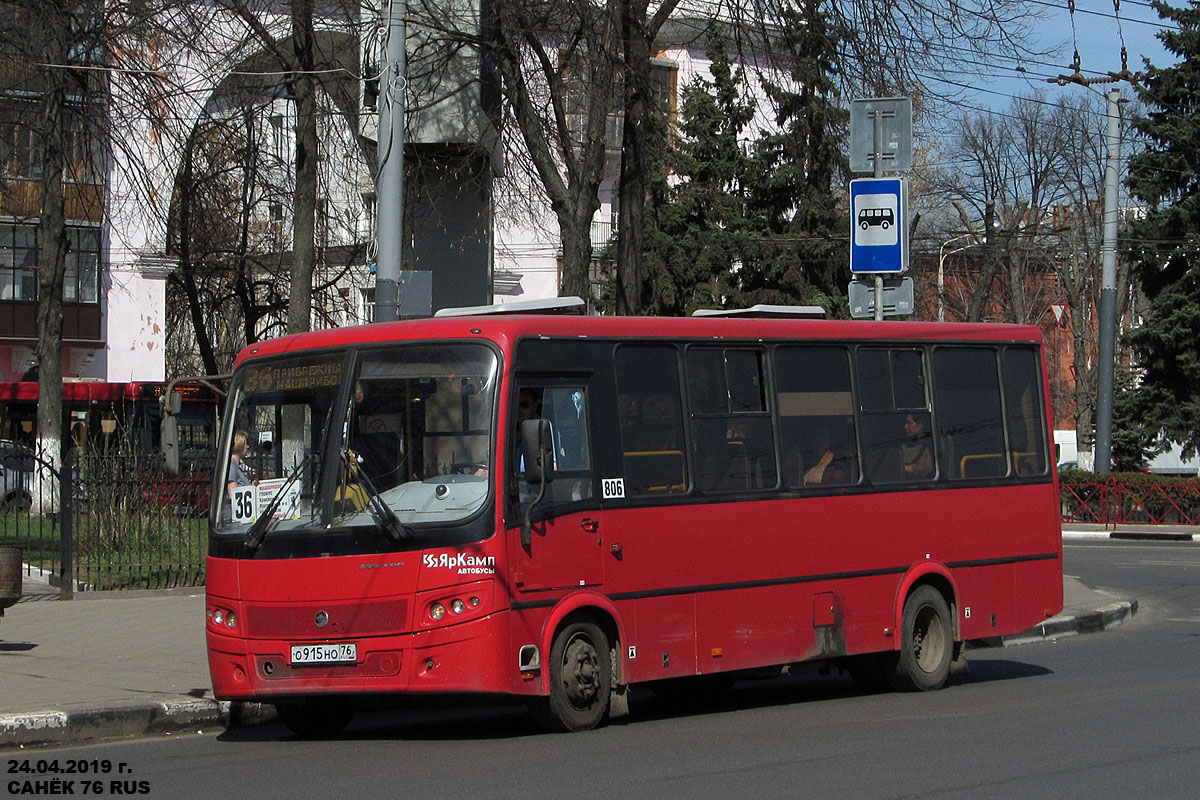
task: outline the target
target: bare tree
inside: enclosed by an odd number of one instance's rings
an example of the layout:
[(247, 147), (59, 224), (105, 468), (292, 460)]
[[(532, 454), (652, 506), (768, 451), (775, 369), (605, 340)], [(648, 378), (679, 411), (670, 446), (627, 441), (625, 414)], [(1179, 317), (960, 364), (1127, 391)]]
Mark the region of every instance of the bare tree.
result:
[[(288, 331), (290, 273), (293, 263), (287, 219), (295, 196), (293, 154), (284, 126), (279, 87), (251, 77), (228, 85), (213, 102), (214, 109), (193, 130), (176, 185), (170, 237), (171, 249), (179, 256), (179, 266), (169, 280), (168, 346), (175, 374), (228, 372), (238, 351), (246, 344)], [(334, 195), (339, 187), (357, 187), (365, 169), (344, 117), (318, 86), (316, 100), (319, 140), (326, 143), (329, 155), (321, 160), (317, 175), (319, 200), (314, 218), (314, 267), (307, 312), (318, 327), (326, 327), (358, 320), (358, 298), (350, 295), (351, 285), (366, 275), (349, 276), (356, 264), (365, 273), (365, 231), (359, 227), (362, 208)]]
[(590, 222), (599, 206), (598, 190), (604, 175), (607, 126), (620, 73), (618, 64), (620, 21), (618, 0), (599, 6), (586, 1), (528, 3), (521, 0), (503, 0), (497, 4), (491, 46), (515, 123), (559, 223), (563, 254), (562, 294), (586, 296), (591, 258)]
[[(1051, 102), (1037, 95), (1017, 99), (1005, 113), (966, 115), (957, 119), (956, 134), (945, 155), (954, 165), (940, 173), (935, 183), (953, 202), (958, 225), (973, 244), (955, 259), (948, 308), (952, 316), (972, 321), (990, 319), (1046, 326), (1051, 323), (1050, 304), (1057, 301), (1067, 303), (1066, 325), (1072, 342), (1070, 370), (1074, 386), (1070, 403), (1082, 442), (1091, 441), (1097, 376), (1095, 365), (1096, 318), (1100, 289), (1104, 144), (1099, 132), (1105, 124), (1101, 98), (1065, 97)], [(1124, 318), (1130, 307), (1129, 269), (1118, 265), (1118, 318)], [(1065, 371), (1056, 356), (1050, 369)]]
[[(168, 7), (166, 2), (103, 2), (92, 0), (67, 5), (21, 0), (0, 4), (0, 57), (5, 61), (5, 88), (37, 112), (3, 120), (34, 154), (37, 189), (31, 192), (30, 174), (10, 176), (0, 200), (6, 213), (36, 219), (40, 246), (37, 274), (38, 437), (45, 457), (56, 462), (63, 456), (62, 401), (63, 292), (68, 268), (68, 220), (100, 221), (104, 212), (101, 186), (112, 185), (116, 153), (136, 156), (147, 148), (137, 133), (115, 121), (121, 111), (141, 114), (139, 123), (154, 119), (155, 108), (135, 101), (132, 94), (148, 99), (163, 89), (150, 64), (156, 38), (174, 36), (178, 31), (163, 31), (159, 17)], [(113, 98), (130, 102), (117, 110)]]

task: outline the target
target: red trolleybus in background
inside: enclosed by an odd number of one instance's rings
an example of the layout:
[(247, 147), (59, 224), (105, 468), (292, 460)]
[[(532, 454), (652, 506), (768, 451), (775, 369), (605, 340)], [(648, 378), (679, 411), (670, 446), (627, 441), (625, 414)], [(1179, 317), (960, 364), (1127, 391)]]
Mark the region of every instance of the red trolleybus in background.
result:
[(274, 702), (288, 725), (301, 734), (332, 733), (371, 695), (470, 692), (526, 696), (540, 721), (559, 730), (584, 730), (628, 710), (628, 687), (639, 682), (686, 692), (692, 676), (736, 676), (811, 660), (843, 666), (864, 686), (924, 690), (941, 688), (964, 641), (1025, 630), (1062, 609), (1062, 570), (1058, 491), (1051, 459), (1041, 334), (1035, 327), (798, 319), (638, 318), (489, 314), (478, 313), (297, 335), (254, 345), (240, 355), (227, 404), (219, 463), (240, 462), (215, 482), (207, 581), (207, 648), (217, 698)]
[[(168, 384), (161, 382), (137, 382), (117, 383), (66, 379), (63, 384), (64, 433), (69, 433), (75, 446), (94, 451), (119, 451), (147, 455), (160, 452), (162, 445), (160, 430), (163, 415), (161, 400)], [(217, 394), (199, 381), (175, 384), (174, 390), (180, 397), (178, 421), (178, 442), (189, 468), (211, 467), (212, 445), (218, 414)], [(0, 382), (0, 439), (10, 440), (31, 448), (37, 447), (37, 406), (39, 386), (36, 381)]]

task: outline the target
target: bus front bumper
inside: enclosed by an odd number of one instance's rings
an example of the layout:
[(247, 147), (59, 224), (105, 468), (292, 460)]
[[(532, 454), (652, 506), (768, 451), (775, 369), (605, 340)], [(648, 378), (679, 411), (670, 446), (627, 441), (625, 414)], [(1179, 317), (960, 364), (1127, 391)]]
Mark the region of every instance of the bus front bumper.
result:
[[(503, 643), (507, 641), (505, 614), (495, 614), (488, 617), (443, 628), (391, 636), (360, 637), (356, 640), (294, 641), (240, 638), (206, 630), (209, 665), (215, 697), (219, 700), (255, 700), (268, 702), (280, 698), (325, 694), (390, 693), (491, 693), (530, 694), (536, 691), (538, 681), (521, 680), (515, 652), (504, 658)], [(341, 643), (354, 642), (358, 659), (353, 663), (291, 664), (292, 645)]]

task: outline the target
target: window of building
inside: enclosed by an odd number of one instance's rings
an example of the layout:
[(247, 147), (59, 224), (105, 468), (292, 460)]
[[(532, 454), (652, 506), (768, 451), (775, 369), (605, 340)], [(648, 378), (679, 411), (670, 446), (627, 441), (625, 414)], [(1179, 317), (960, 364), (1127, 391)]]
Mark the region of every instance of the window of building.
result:
[(23, 101), (0, 102), (0, 175), (13, 179), (36, 180), (40, 179), (42, 174), (42, 159), (40, 139), (34, 134), (35, 108), (34, 104)]
[[(43, 146), (37, 132), (39, 125), (37, 104), (29, 100), (0, 100), (0, 177), (23, 180), (40, 180), (43, 172)], [(65, 149), (64, 180), (69, 183), (98, 184), (103, 174), (103, 159), (100, 135), (88, 129), (85, 119), (86, 114), (94, 109), (73, 104), (66, 109), (68, 129), (63, 145)]]
[[(8, 222), (0, 224), (0, 300), (36, 301), (38, 295), (37, 266), (40, 255), (41, 237), (39, 225)], [(99, 299), (100, 249), (100, 229), (95, 227), (69, 226), (64, 278), (63, 301), (72, 303), (95, 304)]]
[(22, 300), (35, 301), (37, 297), (37, 275), (36, 271), (38, 255), (37, 240), (37, 230), (36, 226), (0, 223), (0, 300)]
[(91, 304), (98, 303), (100, 251), (100, 232), (98, 228), (73, 227), (68, 230), (69, 248), (66, 258), (63, 294), (63, 301)]
[(359, 318), (362, 323), (369, 323), (374, 322), (375, 316), (375, 287), (371, 286), (359, 288), (360, 303), (359, 310)]

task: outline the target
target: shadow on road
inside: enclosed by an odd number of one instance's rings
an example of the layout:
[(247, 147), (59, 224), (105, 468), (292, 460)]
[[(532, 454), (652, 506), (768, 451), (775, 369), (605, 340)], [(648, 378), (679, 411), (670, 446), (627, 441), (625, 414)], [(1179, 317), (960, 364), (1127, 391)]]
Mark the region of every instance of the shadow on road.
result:
[[(336, 738), (340, 741), (464, 741), (510, 739), (541, 735), (522, 702), (508, 699), (487, 700), (476, 697), (447, 697), (424, 699), (373, 699), (363, 702), (352, 724)], [(789, 674), (769, 679), (740, 681), (729, 688), (716, 688), (698, 681), (693, 693), (676, 689), (662, 696), (640, 686), (631, 691), (631, 716), (605, 723), (611, 727), (799, 704), (815, 704), (872, 697), (858, 689), (852, 679), (834, 669), (827, 675), (820, 675), (816, 666), (803, 666)], [(949, 687), (968, 687), (973, 684), (1037, 677), (1052, 674), (1049, 668), (1016, 660), (996, 658), (970, 658), (968, 673), (951, 676)], [(281, 722), (226, 731), (218, 738), (226, 742), (284, 741), (297, 739)]]

